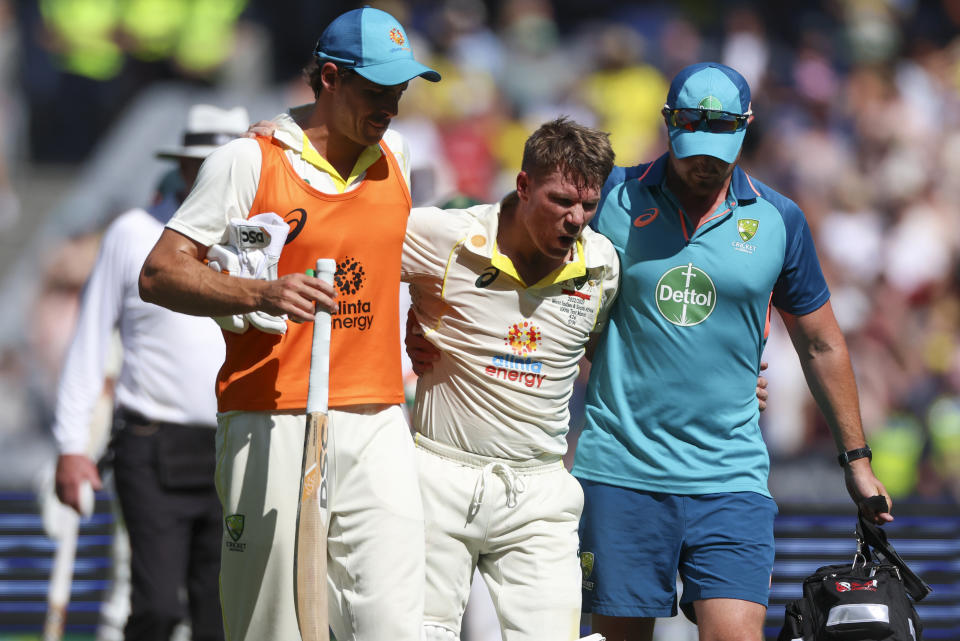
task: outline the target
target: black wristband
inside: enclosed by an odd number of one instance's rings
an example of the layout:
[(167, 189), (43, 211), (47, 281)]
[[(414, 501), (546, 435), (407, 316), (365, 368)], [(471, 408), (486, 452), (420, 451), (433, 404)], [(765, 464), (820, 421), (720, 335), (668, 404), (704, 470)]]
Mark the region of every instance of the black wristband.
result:
[(872, 460), (872, 452), (868, 445), (863, 447), (851, 450), (838, 455), (838, 461), (841, 467), (846, 467), (852, 461), (862, 458), (867, 458), (868, 460)]

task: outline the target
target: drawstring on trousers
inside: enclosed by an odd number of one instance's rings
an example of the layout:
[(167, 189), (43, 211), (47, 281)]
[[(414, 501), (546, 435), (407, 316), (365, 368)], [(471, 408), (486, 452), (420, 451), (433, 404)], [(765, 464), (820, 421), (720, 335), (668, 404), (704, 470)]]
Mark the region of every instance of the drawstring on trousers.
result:
[(510, 466), (500, 462), (492, 462), (485, 465), (480, 472), (468, 513), (468, 519), (473, 519), (477, 514), (482, 503), (485, 487), (485, 480), (488, 473), (492, 473), (500, 476), (504, 483), (506, 490), (506, 505), (511, 508), (516, 506), (518, 501), (517, 496), (525, 490), (525, 483)]

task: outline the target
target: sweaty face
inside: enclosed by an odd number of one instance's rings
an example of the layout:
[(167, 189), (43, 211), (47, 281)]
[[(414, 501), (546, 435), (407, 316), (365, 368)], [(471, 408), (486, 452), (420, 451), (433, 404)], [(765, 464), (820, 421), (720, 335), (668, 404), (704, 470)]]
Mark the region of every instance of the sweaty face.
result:
[(671, 148), (670, 152), (674, 170), (681, 181), (692, 193), (699, 195), (708, 195), (716, 193), (723, 186), (726, 179), (730, 177), (735, 167), (735, 163), (727, 163), (713, 156), (701, 155), (691, 156), (684, 158), (677, 158)]
[(558, 170), (544, 176), (534, 176), (523, 171), (518, 178), (518, 193), (524, 202), (523, 222), (530, 240), (538, 251), (551, 258), (564, 259), (582, 230), (596, 213), (601, 191), (600, 187), (579, 186)]
[(397, 116), (400, 99), (409, 83), (391, 86), (378, 85), (355, 73), (348, 73), (341, 76), (338, 94), (337, 126), (341, 133), (353, 141), (366, 146), (378, 143), (386, 131), (393, 117)]

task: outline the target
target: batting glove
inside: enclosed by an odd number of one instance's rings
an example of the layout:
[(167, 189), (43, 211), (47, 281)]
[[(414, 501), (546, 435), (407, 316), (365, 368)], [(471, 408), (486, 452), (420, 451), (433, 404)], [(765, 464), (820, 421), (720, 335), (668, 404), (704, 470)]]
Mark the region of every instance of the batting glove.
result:
[[(207, 258), (209, 267), (215, 271), (239, 276), (241, 270), (237, 249), (229, 245), (213, 245), (208, 249)], [(243, 314), (213, 317), (214, 321), (224, 330), (239, 334), (246, 332), (249, 327), (249, 323)]]
[[(236, 276), (264, 280), (276, 280), (278, 276), (277, 268), (280, 255), (289, 231), (289, 225), (276, 213), (262, 213), (247, 219), (231, 219), (228, 229), (229, 245), (213, 245), (208, 252), (209, 266), (218, 271), (225, 271)], [(244, 333), (251, 325), (261, 331), (272, 334), (285, 334), (287, 315), (276, 316), (260, 311), (213, 319), (223, 328), (234, 333)]]

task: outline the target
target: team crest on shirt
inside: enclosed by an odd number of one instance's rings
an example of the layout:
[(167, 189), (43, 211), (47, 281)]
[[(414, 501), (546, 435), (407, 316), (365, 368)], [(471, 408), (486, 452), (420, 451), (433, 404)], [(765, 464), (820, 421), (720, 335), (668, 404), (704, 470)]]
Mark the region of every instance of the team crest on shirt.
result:
[(225, 517), (224, 521), (226, 532), (232, 540), (224, 542), (228, 550), (242, 552), (245, 550), (246, 544), (239, 542), (244, 530), (245, 516), (242, 514), (233, 514)]
[(744, 242), (750, 241), (756, 233), (759, 225), (759, 221), (755, 219), (738, 219), (738, 234)]
[(753, 254), (756, 250), (756, 246), (748, 242), (754, 238), (759, 226), (759, 221), (755, 219), (738, 219), (737, 224), (737, 230), (741, 241), (734, 241), (730, 244), (738, 251), (749, 254)]
[(593, 571), (595, 563), (595, 555), (591, 552), (580, 552), (580, 564), (582, 576), (582, 587), (586, 590), (593, 590), (595, 583), (589, 580)]

